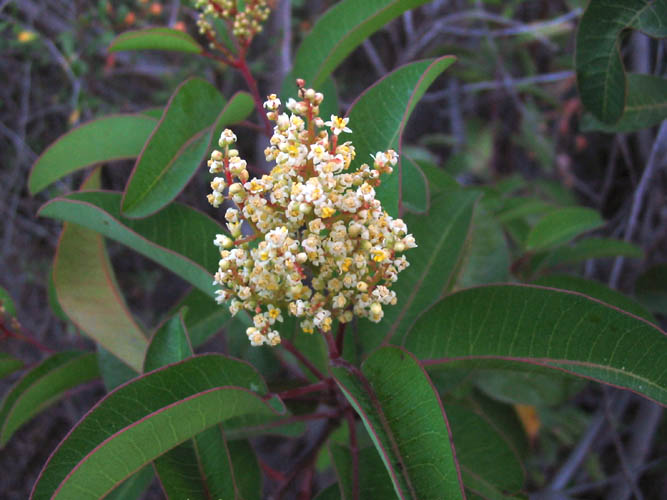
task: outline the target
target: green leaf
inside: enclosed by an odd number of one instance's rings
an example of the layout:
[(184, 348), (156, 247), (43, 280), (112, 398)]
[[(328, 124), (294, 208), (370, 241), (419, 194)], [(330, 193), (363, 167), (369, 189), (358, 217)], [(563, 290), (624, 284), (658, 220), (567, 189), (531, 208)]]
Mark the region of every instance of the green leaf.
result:
[(345, 0), (337, 3), (318, 19), (314, 27), (302, 42), (295, 56), (293, 69), (285, 78), (282, 89), (282, 96), (286, 99), (290, 96), (295, 97), (296, 89), (294, 83), (296, 78), (303, 78), (310, 87), (319, 88), (339, 64), (357, 47), (365, 40), (392, 20), (408, 10), (427, 3), (427, 0)]
[(640, 275), (635, 284), (635, 293), (638, 299), (650, 309), (667, 317), (667, 265), (663, 264), (658, 264), (648, 269)]
[[(401, 155), (401, 140), (404, 129), (415, 106), (435, 79), (456, 60), (452, 55), (438, 58), (414, 62), (401, 67), (389, 74), (365, 91), (351, 107), (348, 112), (356, 153), (355, 165), (373, 162), (371, 155), (394, 148)], [(377, 190), (377, 198), (382, 202), (383, 208), (394, 218), (399, 213), (401, 194), (401, 158), (394, 173), (382, 178), (382, 183)]]
[(456, 449), (456, 457), (460, 464), (463, 481), (466, 489), (484, 496), (487, 490), (496, 491), (515, 492), (522, 488), (524, 480), (524, 473), (518, 452), (513, 448), (505, 437), (500, 434), (500, 429), (493, 421), (487, 420), (484, 416), (470, 410), (458, 404), (447, 404), (447, 413), (453, 439)]
[(650, 36), (661, 37), (667, 36), (667, 3), (663, 1), (645, 0), (593, 0), (589, 4), (581, 20), (576, 41), (575, 62), (577, 74), (577, 82), (583, 104), (596, 118), (605, 123), (610, 124), (617, 123), (623, 114), (627, 96), (635, 93), (634, 89), (628, 90), (628, 82), (619, 47), (619, 35), (628, 28), (637, 29)]
[(157, 124), (157, 120), (141, 114), (129, 114), (104, 117), (84, 124), (62, 136), (49, 146), (34, 163), (28, 179), (28, 187), (31, 194), (36, 194), (52, 183), (73, 172), (100, 163), (137, 157)]
[(124, 215), (135, 218), (144, 217), (154, 213), (174, 199), (181, 191), (199, 167), (202, 160), (208, 151), (212, 133), (212, 126), (225, 103), (225, 99), (213, 86), (204, 80), (193, 78), (181, 84), (172, 95), (157, 126), (139, 156), (126, 186), (121, 207)]
[(60, 400), (68, 390), (99, 377), (95, 354), (75, 351), (67, 351), (52, 355), (27, 372), (14, 384), (5, 397), (0, 408), (0, 446), (4, 446), (16, 430), (31, 419), (41, 411)]
[(117, 389), (100, 401), (68, 435), (55, 451), (42, 471), (32, 493), (32, 499), (98, 499), (152, 460), (210, 427), (235, 416), (250, 414), (272, 415), (278, 412), (261, 397), (268, 392), (264, 382), (254, 369), (243, 362), (219, 355), (202, 355), (149, 373)]
[(472, 229), (465, 255), (460, 276), (457, 281), (457, 288), (465, 288), (481, 284), (507, 281), (509, 277), (510, 257), (508, 245), (503, 231), (499, 223), (481, 203), (476, 205), (472, 220)]
[(357, 471), (358, 475), (359, 493), (358, 497), (354, 497), (353, 476), (353, 463), (352, 454), (349, 447), (335, 443), (330, 443), (328, 447), (338, 480), (338, 486), (340, 490), (339, 498), (343, 500), (353, 500), (357, 498), (361, 500), (384, 499), (391, 499), (395, 497), (395, 491), (380, 456), (374, 447), (367, 447), (358, 451), (358, 466)]
[(361, 370), (349, 364), (333, 364), (331, 372), (347, 399), (359, 414), (383, 461), (399, 498), (425, 499), (430, 498), (464, 498), (450, 439), (446, 417), (439, 398), (426, 374), (412, 354), (395, 347), (385, 347), (371, 354), (362, 365)]
[(215, 221), (203, 213), (179, 203), (173, 203), (153, 216), (138, 220), (125, 218), (120, 215), (120, 193), (98, 191), (76, 193), (50, 201), (40, 209), (39, 215), (76, 223), (99, 232), (110, 239), (120, 242), (163, 266), (212, 297), (214, 297), (213, 277), (211, 272), (217, 268), (219, 252), (213, 243), (216, 233), (223, 233), (224, 229)]
[(314, 500), (341, 500), (341, 496), (338, 484), (334, 483), (320, 491), (318, 493), (314, 498)]
[(47, 295), (48, 303), (52, 313), (58, 318), (63, 321), (68, 322), (69, 320), (65, 312), (62, 308), (58, 300), (57, 293), (53, 276), (54, 271), (52, 265), (48, 272), (48, 276)]
[(540, 269), (555, 267), (561, 265), (578, 263), (590, 259), (596, 259), (608, 257), (621, 256), (641, 259), (644, 255), (643, 250), (636, 245), (625, 241), (607, 238), (595, 238), (591, 237), (582, 240), (575, 243), (571, 246), (565, 246), (557, 248), (538, 262), (533, 272), (535, 272)]
[(410, 156), (403, 152), (403, 159), (401, 171), (402, 178), (401, 183), (403, 189), (402, 196), (403, 206), (406, 211), (417, 214), (423, 214), (427, 212), (429, 207), (430, 197), (428, 182), (426, 176), (416, 161)]
[[(53, 265), (53, 276), (58, 302), (69, 319), (90, 337), (137, 371), (141, 369), (147, 344), (147, 339), (129, 311), (117, 284), (102, 236), (93, 230), (71, 223), (66, 223), (62, 231)], [(94, 188), (99, 186), (99, 169), (84, 184), (84, 188)]]
[(549, 213), (540, 219), (527, 235), (526, 244), (526, 249), (532, 251), (537, 251), (552, 248), (567, 242), (579, 235), (597, 228), (603, 225), (604, 221), (597, 211), (582, 207), (567, 207)]
[[(185, 498), (205, 500), (209, 498), (239, 498), (238, 485), (242, 483), (241, 478), (236, 476), (235, 466), (242, 460), (244, 465), (238, 469), (243, 470), (246, 486), (250, 486), (240, 498), (259, 498), (261, 490), (261, 474), (252, 449), (246, 442), (237, 442), (229, 447), (220, 426), (215, 426), (202, 432), (156, 459), (154, 464), (163, 488), (169, 498)], [(147, 350), (144, 371), (153, 370), (191, 357), (193, 353), (184, 320), (184, 310), (179, 314), (174, 316), (163, 323), (156, 331)]]
[(193, 355), (193, 350), (186, 329), (184, 322), (184, 317), (185, 311), (181, 310), (181, 313), (168, 319), (161, 324), (153, 335), (147, 349), (143, 367), (144, 372), (152, 371), (171, 363), (182, 361)]
[(466, 360), (483, 360), (491, 366), (494, 360), (529, 363), (549, 368), (554, 368), (622, 388), (630, 389), (663, 404), (667, 402), (667, 372), (663, 368), (662, 360), (667, 356), (667, 339), (664, 332), (651, 323), (578, 293), (526, 285), (483, 286), (462, 291), (446, 297), (420, 317), (406, 337), (404, 345), (428, 366), (438, 366), (449, 361)]
[(117, 387), (138, 376), (139, 372), (131, 367), (98, 344), (96, 344), (97, 349), (98, 367), (108, 393)]
[(155, 475), (152, 466), (148, 465), (123, 482), (104, 498), (107, 500), (138, 500), (143, 497), (143, 493), (146, 491), (153, 481)]
[(566, 401), (582, 388), (582, 381), (571, 376), (551, 373), (543, 374), (528, 371), (501, 369), (493, 369), (485, 370), (481, 369), (473, 376), (476, 387), (490, 398), (506, 403), (530, 405), (540, 407), (557, 405)]
[(14, 372), (22, 368), (24, 364), (21, 360), (14, 358), (14, 357), (0, 351), (0, 379), (1, 379)]
[(553, 274), (539, 278), (532, 283), (541, 286), (573, 291), (578, 292), (645, 319), (650, 322), (657, 323), (654, 317), (646, 308), (636, 301), (629, 297), (599, 282), (575, 276), (562, 274)]
[(13, 300), (10, 295), (6, 289), (0, 286), (0, 305), (3, 309), (0, 314), (8, 318), (14, 318), (16, 315), (16, 309)]
[(500, 209), (496, 212), (496, 216), (500, 222), (505, 223), (529, 216), (542, 215), (554, 210), (554, 206), (536, 198), (522, 197), (517, 196), (504, 200)]
[(108, 48), (108, 52), (112, 52), (142, 50), (158, 50), (173, 51), (200, 54), (204, 49), (188, 34), (175, 29), (163, 27), (155, 27), (124, 32), (116, 37)]
[[(428, 215), (419, 215), (405, 214), (404, 220), (416, 240), (418, 247), (405, 252), (410, 266), (400, 273), (398, 280), (391, 288), (397, 293), (397, 305), (384, 307), (385, 314), (381, 322), (377, 324), (362, 320), (359, 325), (360, 334), (358, 338), (365, 353), (384, 342), (390, 342), (399, 335), (403, 335), (421, 312), (425, 311), (453, 286), (456, 272), (462, 258), (466, 241), (469, 236), (474, 204), (479, 195), (476, 191), (454, 190), (440, 195), (433, 200)], [(438, 221), (437, 231), (433, 225), (434, 219)]]
[(628, 92), (627, 99), (623, 114), (619, 121), (612, 125), (605, 124), (590, 114), (585, 114), (582, 118), (580, 127), (583, 132), (598, 131), (613, 133), (632, 132), (658, 124), (667, 118), (667, 79), (658, 76), (639, 74), (628, 74)]
[(186, 308), (184, 317), (187, 330), (192, 343), (193, 348), (197, 348), (218, 332), (230, 321), (231, 317), (227, 305), (217, 303), (208, 295), (197, 289), (193, 289), (174, 306), (168, 316), (172, 315), (183, 308)]

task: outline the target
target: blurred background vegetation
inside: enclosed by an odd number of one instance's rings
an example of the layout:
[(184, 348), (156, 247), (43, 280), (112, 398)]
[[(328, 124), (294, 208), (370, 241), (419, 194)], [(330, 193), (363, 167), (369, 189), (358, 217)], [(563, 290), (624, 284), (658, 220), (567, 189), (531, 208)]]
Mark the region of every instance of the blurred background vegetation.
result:
[[(582, 111), (574, 71), (575, 33), (586, 2), (575, 0), (436, 0), (395, 20), (362, 44), (335, 73), (342, 113), (363, 90), (399, 65), (421, 58), (454, 53), (459, 61), (433, 85), (416, 109), (403, 141), (420, 164), (444, 169), (464, 185), (478, 185), (499, 196), (511, 194), (561, 206), (582, 205), (597, 210), (606, 222), (594, 235), (628, 240), (636, 244), (639, 258), (608, 257), (568, 260), (563, 269), (639, 297), (665, 323), (667, 307), (663, 288), (667, 282), (667, 188), (664, 149), (655, 127), (624, 135), (581, 131)], [(109, 42), (121, 31), (150, 26), (170, 26), (196, 35), (196, 13), (188, 1), (0, 0), (0, 169), (0, 284), (13, 295), (23, 326), (49, 348), (90, 347), (90, 342), (64, 321), (50, 295), (49, 270), (61, 227), (56, 221), (34, 216), (43, 201), (78, 188), (84, 174), (75, 174), (30, 198), (25, 185), (31, 165), (50, 143), (79, 124), (108, 113), (137, 111), (163, 105), (180, 82), (192, 75), (204, 76), (227, 96), (245, 87), (238, 74), (218, 63), (173, 53), (107, 53)], [(514, 381), (525, 389), (518, 397), (489, 377), (477, 385), (493, 394), (505, 393), (509, 402), (531, 403), (517, 407), (531, 445), (527, 465), (530, 490), (537, 491), (565, 478), (577, 485), (567, 494), (581, 498), (666, 498), (667, 429), (659, 407), (630, 396), (618, 397), (614, 389), (578, 384), (566, 386), (531, 380)], [(104, 391), (93, 384), (45, 412), (20, 431), (0, 455), (0, 497), (24, 499), (46, 458), (65, 433)], [(264, 33), (254, 42), (249, 59), (263, 95), (278, 89), (291, 64), (292, 51), (320, 14), (335, 2), (322, 0), (280, 1)], [(154, 325), (187, 286), (138, 254), (110, 242), (109, 253), (131, 310), (147, 325)], [(522, 247), (530, 223), (507, 216), (501, 235), (484, 231), (483, 216), (477, 215), (477, 231), (488, 239), (484, 266), (497, 274), (483, 276), (486, 281), (537, 278), (540, 266)], [(634, 32), (624, 39), (622, 54), (627, 66), (636, 72), (664, 75), (667, 70), (666, 43)], [(198, 176), (181, 196), (188, 203), (212, 214), (204, 199), (208, 176)], [(122, 190), (133, 162), (119, 162), (104, 172), (106, 188)], [(29, 344), (2, 339), (2, 350), (35, 362), (40, 356)], [(242, 151), (259, 172), (263, 145)], [(263, 453), (297, 453), (282, 443), (272, 441)], [(640, 185), (650, 160), (655, 163), (650, 181)], [(0, 384), (1, 392), (13, 381), (11, 377)], [(639, 195), (640, 211), (631, 217)]]

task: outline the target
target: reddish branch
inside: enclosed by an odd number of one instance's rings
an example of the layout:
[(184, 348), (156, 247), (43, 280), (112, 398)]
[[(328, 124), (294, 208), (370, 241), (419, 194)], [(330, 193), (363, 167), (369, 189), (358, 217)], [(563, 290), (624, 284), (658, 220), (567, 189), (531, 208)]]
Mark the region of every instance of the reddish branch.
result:
[(311, 373), (321, 380), (325, 380), (326, 378), (322, 372), (295, 347), (288, 339), (282, 338), (281, 341), (281, 345), (311, 371)]

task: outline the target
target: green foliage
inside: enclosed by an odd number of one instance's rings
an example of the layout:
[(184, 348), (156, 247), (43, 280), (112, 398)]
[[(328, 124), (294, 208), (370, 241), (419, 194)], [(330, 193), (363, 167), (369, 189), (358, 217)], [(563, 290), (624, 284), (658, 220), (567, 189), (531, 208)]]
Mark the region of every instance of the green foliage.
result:
[(33, 166), (28, 181), (28, 186), (31, 193), (36, 194), (60, 178), (77, 170), (93, 165), (118, 160), (136, 158), (158, 122), (154, 118), (143, 115), (118, 115), (98, 119), (84, 124), (61, 137), (42, 153)]
[(198, 54), (202, 52), (202, 47), (188, 34), (175, 29), (161, 27), (157, 27), (125, 32), (115, 38), (107, 50), (110, 52), (144, 50), (158, 50), (173, 51)]
[[(437, 77), (456, 60), (450, 55), (438, 59), (421, 61), (401, 67), (385, 77), (361, 95), (348, 112), (351, 123), (373, 124), (372, 128), (360, 127), (353, 131), (357, 158), (356, 163), (370, 163), (375, 152), (393, 149), (400, 152), (402, 135), (408, 120), (418, 101)], [(399, 162), (398, 173), (383, 181), (378, 190), (378, 198), (387, 212), (394, 217), (399, 213), (401, 191), (401, 168)]]
[[(120, 292), (107, 254), (103, 237), (98, 232), (72, 223), (64, 225), (54, 262), (53, 277), (58, 303), (66, 315), (86, 334), (137, 371), (141, 369), (147, 342), (146, 337), (128, 309)], [(99, 169), (84, 184), (84, 189), (99, 187)]]
[[(360, 416), (384, 463), (399, 498), (464, 498), (450, 442), (446, 418), (439, 398), (426, 374), (413, 355), (399, 348), (387, 347), (375, 352), (363, 363), (361, 369), (341, 364), (331, 368), (331, 372), (348, 400)], [(423, 433), (415, 432), (415, 422), (424, 429)]]
[(436, 366), (452, 359), (467, 359), (494, 358), (555, 368), (585, 377), (633, 390), (661, 403), (667, 402), (667, 378), (659, 362), (667, 353), (667, 340), (664, 333), (653, 324), (582, 295), (524, 285), (520, 286), (486, 286), (458, 292), (443, 299), (419, 319), (407, 335), (404, 345), (419, 358), (428, 360), (428, 366)]
[[(277, 412), (260, 397), (266, 393), (266, 387), (257, 373), (248, 364), (218, 355), (208, 355), (193, 358), (147, 374), (113, 391), (95, 406), (59, 446), (49, 460), (33, 490), (33, 498), (99, 498), (152, 460), (209, 427), (232, 417), (247, 414), (271, 415)], [(199, 416), (195, 421), (190, 417), (193, 411)], [(113, 458), (123, 456), (122, 462)]]
[(349, 54), (368, 37), (405, 11), (426, 3), (426, 0), (345, 0), (336, 4), (321, 17), (300, 46), (296, 54), (293, 69), (285, 79), (281, 94), (286, 98), (294, 93), (294, 79), (303, 78), (312, 88), (318, 88), (342, 61)]
[(667, 37), (667, 2), (648, 0), (591, 0), (581, 20), (576, 41), (576, 58), (577, 80), (582, 101), (588, 110), (603, 124), (610, 125), (617, 131), (629, 131), (648, 126), (667, 118), (667, 107), (665, 97), (665, 79), (634, 74), (630, 79), (625, 70), (619, 48), (619, 37), (625, 29), (636, 29), (650, 36)]
[(43, 206), (39, 214), (74, 223), (97, 231), (109, 238), (120, 242), (171, 270), (177, 275), (209, 295), (213, 297), (212, 277), (211, 273), (219, 258), (218, 253), (213, 245), (206, 245), (201, 242), (214, 240), (216, 234), (224, 232), (222, 226), (199, 211), (177, 203), (172, 203), (157, 214), (139, 220), (122, 217), (120, 213), (121, 194), (113, 192), (82, 192), (55, 199)]
[(0, 446), (4, 446), (14, 433), (18, 429), (41, 411), (60, 400), (68, 390), (95, 379), (99, 376), (95, 354), (73, 351), (66, 351), (55, 354), (32, 368), (19, 379), (4, 397), (0, 411)]
[(582, 207), (569, 207), (550, 212), (538, 221), (528, 234), (526, 240), (526, 250), (538, 251), (552, 248), (567, 242), (579, 235), (597, 228), (605, 223), (596, 211)]
[(246, 93), (239, 93), (227, 103), (218, 91), (210, 84), (203, 80), (194, 78), (185, 82), (175, 91), (165, 109), (159, 123), (142, 150), (125, 190), (121, 206), (123, 215), (135, 218), (148, 216), (160, 210), (177, 196), (197, 170), (202, 160), (209, 150), (215, 132), (227, 125), (244, 119), (252, 110), (252, 99)]

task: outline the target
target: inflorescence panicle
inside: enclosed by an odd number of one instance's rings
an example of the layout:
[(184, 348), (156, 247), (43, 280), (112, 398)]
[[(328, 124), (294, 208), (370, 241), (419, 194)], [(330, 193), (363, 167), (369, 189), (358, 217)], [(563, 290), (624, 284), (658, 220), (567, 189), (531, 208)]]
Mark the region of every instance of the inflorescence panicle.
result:
[(215, 35), (215, 30), (210, 18), (219, 19), (227, 23), (232, 33), (241, 44), (247, 46), (254, 37), (262, 31), (262, 25), (268, 18), (273, 4), (273, 0), (245, 0), (244, 7), (240, 9), (237, 0), (195, 0), (195, 5), (201, 12), (197, 22), (200, 32), (206, 36)]
[(234, 147), (237, 138), (230, 129), (223, 130), (219, 140), (220, 150), (214, 150), (208, 163), (210, 173), (218, 175), (212, 180), (208, 200), (215, 208), (230, 200), (234, 206), (227, 208), (225, 214), (229, 235), (217, 234), (214, 244), (219, 247), (221, 258), (214, 283), (222, 287), (216, 293), (219, 304), (228, 301), (232, 315), (246, 309), (253, 317), (254, 325), (246, 330), (252, 346), (281, 343), (275, 322), (282, 322), (286, 313), (301, 319), (300, 325), (303, 332), (312, 333), (316, 329), (326, 332), (331, 330), (333, 321), (350, 322), (355, 315), (378, 323), (384, 315), (383, 306), (396, 304), (396, 294), (389, 287), (409, 264), (402, 252), (417, 246), (405, 223), (388, 215), (375, 197), (381, 175), (391, 173), (398, 160), (397, 152), (390, 150), (372, 155), (373, 165), (363, 164), (354, 172), (349, 168), (355, 157), (355, 149), (350, 141), (340, 142), (340, 134), (352, 132), (348, 125), (348, 118), (333, 116), (326, 123), (319, 115), (319, 106), (324, 99), (321, 93), (305, 88), (303, 80), (297, 80), (300, 101), (290, 98), (286, 105), (289, 114), (281, 112), (281, 101), (273, 93), (264, 104), (269, 120), (275, 123), (274, 132), (265, 151), (266, 160), (276, 164), (268, 175), (250, 180), (246, 162)]

